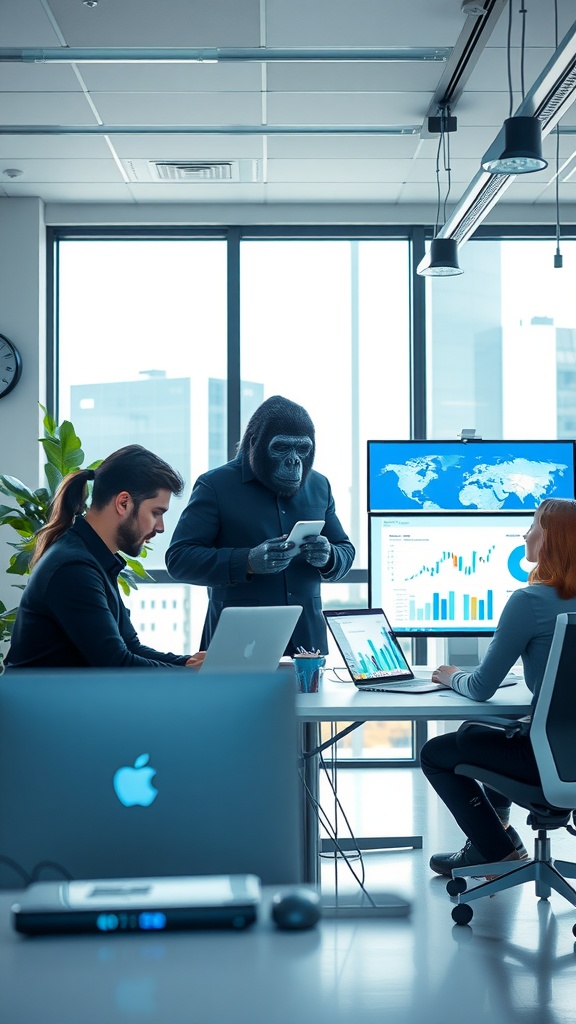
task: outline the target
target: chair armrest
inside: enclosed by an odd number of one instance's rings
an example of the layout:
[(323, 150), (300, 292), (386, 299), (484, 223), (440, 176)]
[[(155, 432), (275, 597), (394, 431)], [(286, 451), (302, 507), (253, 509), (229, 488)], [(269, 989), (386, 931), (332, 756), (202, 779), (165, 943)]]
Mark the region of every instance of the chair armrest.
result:
[(458, 733), (462, 732), (471, 726), (479, 725), (495, 729), (504, 732), (508, 739), (522, 732), (526, 723), (521, 720), (515, 720), (506, 718), (502, 716), (492, 716), (476, 720), (468, 720), (462, 723), (458, 730)]

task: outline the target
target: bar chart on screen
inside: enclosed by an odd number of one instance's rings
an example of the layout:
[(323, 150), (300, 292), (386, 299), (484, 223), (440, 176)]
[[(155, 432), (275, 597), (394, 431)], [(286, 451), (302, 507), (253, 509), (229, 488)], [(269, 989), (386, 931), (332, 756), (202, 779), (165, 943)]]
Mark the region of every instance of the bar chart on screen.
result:
[(384, 607), (395, 630), (436, 632), (440, 635), (452, 632), (492, 632), (511, 592), (527, 584), (531, 564), (525, 560), (524, 535), (530, 523), (529, 516), (469, 514), (463, 515), (426, 514), (398, 516), (371, 516), (371, 605)]

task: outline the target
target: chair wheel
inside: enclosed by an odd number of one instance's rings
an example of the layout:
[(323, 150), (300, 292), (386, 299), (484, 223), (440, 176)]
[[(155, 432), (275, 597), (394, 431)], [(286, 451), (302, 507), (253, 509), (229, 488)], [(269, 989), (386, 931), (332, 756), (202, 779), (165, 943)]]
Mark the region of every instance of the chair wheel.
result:
[(473, 915), (473, 911), (469, 904), (459, 904), (453, 908), (451, 916), (456, 925), (467, 925), (472, 919)]
[(449, 880), (446, 885), (446, 890), (449, 895), (454, 897), (466, 891), (467, 885), (465, 878), (456, 877)]

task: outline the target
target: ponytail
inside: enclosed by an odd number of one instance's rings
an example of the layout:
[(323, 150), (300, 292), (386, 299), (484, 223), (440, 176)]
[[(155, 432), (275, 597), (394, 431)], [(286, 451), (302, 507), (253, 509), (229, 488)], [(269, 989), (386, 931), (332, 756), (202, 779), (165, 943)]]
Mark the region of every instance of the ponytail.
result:
[(36, 534), (35, 548), (30, 561), (30, 569), (34, 566), (42, 556), (52, 545), (72, 524), (76, 516), (84, 511), (87, 494), (87, 483), (95, 478), (94, 470), (90, 469), (76, 471), (66, 476), (59, 485), (53, 499), (48, 520), (45, 526)]
[(96, 469), (83, 469), (68, 475), (63, 479), (54, 495), (47, 524), (36, 534), (36, 544), (30, 563), (31, 569), (41, 557), (72, 525), (76, 516), (85, 512), (87, 493), (87, 483), (95, 480), (91, 498), (91, 509), (101, 511), (123, 490), (130, 494), (136, 511), (143, 500), (154, 497), (160, 489), (165, 489), (176, 495), (181, 494), (184, 486), (183, 478), (163, 460), (140, 445), (128, 445), (108, 456)]

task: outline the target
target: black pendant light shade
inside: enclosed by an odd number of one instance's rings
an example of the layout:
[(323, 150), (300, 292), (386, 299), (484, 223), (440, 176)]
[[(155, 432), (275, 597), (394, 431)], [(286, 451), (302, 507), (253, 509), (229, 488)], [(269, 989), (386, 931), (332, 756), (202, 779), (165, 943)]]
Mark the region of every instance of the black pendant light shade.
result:
[(421, 275), (442, 277), (459, 275), (463, 273), (458, 263), (458, 246), (456, 240), (451, 238), (434, 238), (431, 243), (429, 253), (422, 261), (416, 271)]
[(484, 170), (492, 174), (517, 174), (528, 173), (544, 169), (547, 165), (547, 161), (542, 157), (542, 137), (541, 124), (538, 118), (529, 116), (514, 116), (504, 120), (505, 142), (503, 152), (498, 156), (491, 158), (487, 155), (482, 165)]

